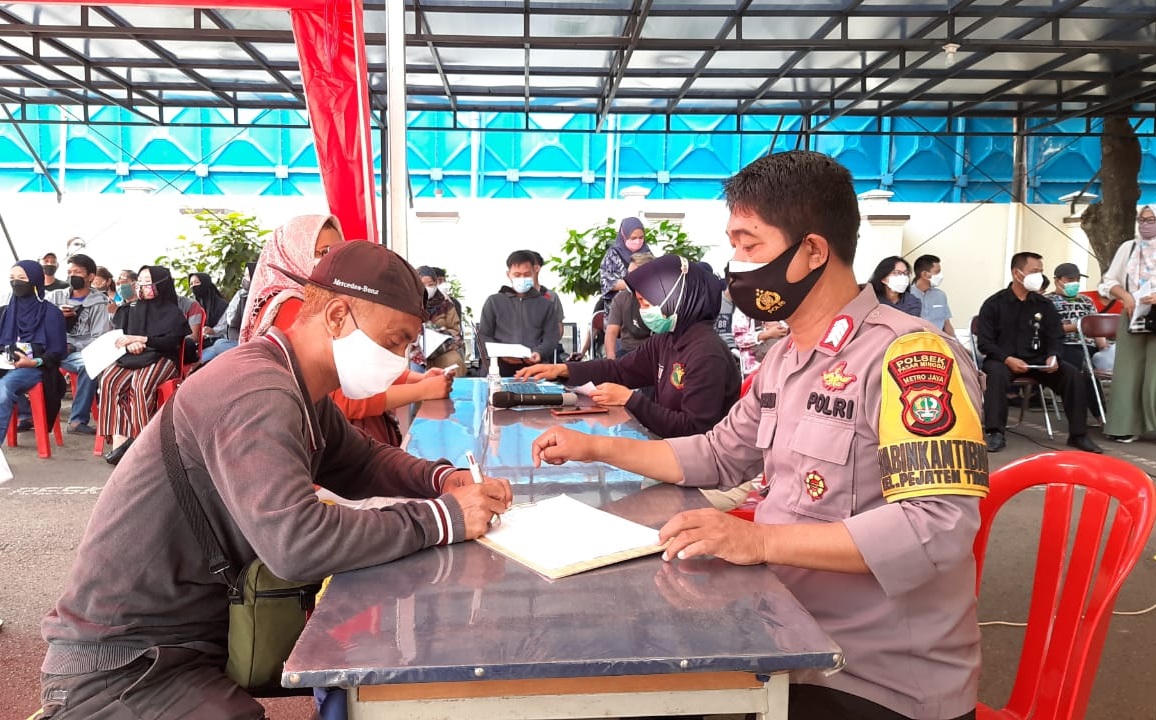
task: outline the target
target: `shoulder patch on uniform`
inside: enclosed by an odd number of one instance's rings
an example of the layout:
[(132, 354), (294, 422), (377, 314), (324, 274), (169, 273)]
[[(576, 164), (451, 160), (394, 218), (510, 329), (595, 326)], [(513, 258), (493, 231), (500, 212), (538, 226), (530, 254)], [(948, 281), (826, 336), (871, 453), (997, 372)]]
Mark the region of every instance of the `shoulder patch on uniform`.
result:
[(917, 332), (901, 336), (892, 342), (884, 356), (879, 425), (879, 459), (883, 496), (888, 502), (944, 494), (986, 496), (988, 488), (988, 459), (980, 420), (961, 373), (970, 371), (970, 366), (961, 366), (947, 340), (932, 332)]
[(831, 322), (823, 339), (819, 344), (819, 346), (827, 349), (833, 353), (838, 353), (846, 343), (849, 338), (854, 327), (854, 322), (850, 316), (844, 315), (839, 315)]

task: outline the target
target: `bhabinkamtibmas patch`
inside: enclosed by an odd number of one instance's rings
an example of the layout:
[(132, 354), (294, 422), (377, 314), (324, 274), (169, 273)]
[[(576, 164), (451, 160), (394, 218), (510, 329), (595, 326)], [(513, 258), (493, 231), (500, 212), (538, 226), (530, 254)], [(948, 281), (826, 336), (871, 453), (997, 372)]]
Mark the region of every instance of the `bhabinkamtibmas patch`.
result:
[(899, 337), (890, 345), (884, 358), (879, 433), (879, 458), (883, 496), (888, 502), (942, 494), (986, 496), (988, 489), (988, 458), (979, 416), (968, 394), (954, 356), (946, 341), (934, 333), (920, 332)]

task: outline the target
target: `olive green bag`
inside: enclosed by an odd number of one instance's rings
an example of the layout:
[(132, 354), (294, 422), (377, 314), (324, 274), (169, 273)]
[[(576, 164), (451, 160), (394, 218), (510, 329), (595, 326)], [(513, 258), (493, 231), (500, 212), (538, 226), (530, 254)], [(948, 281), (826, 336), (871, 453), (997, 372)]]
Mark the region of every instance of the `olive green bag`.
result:
[(228, 561), (188, 480), (187, 474), (181, 462), (176, 442), (171, 401), (166, 403), (161, 414), (162, 452), (168, 477), (182, 511), (199, 544), (213, 574), (219, 574), (228, 584), (229, 615), (227, 675), (242, 688), (253, 690), (279, 688), (283, 666), (304, 626), (321, 586), (317, 583), (290, 582), (274, 576), (260, 559), (255, 559), (234, 576)]

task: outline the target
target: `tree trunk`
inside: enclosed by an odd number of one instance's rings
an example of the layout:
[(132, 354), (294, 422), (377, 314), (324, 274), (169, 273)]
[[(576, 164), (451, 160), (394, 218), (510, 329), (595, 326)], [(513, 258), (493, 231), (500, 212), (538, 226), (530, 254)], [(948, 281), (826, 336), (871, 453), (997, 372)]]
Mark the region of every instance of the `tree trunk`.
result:
[(1141, 160), (1140, 146), (1128, 117), (1105, 117), (1101, 139), (1101, 200), (1087, 208), (1081, 218), (1081, 227), (1088, 237), (1102, 272), (1107, 270), (1116, 251), (1122, 243), (1134, 237), (1138, 203), (1140, 196), (1138, 177)]

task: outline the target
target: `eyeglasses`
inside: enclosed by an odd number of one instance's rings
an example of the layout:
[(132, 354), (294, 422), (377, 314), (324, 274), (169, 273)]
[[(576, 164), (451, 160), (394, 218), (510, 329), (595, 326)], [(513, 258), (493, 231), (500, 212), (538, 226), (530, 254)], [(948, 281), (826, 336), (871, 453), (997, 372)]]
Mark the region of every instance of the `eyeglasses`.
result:
[(1147, 224), (1152, 224), (1156, 223), (1156, 217), (1142, 217), (1138, 219), (1138, 224), (1149, 225)]

